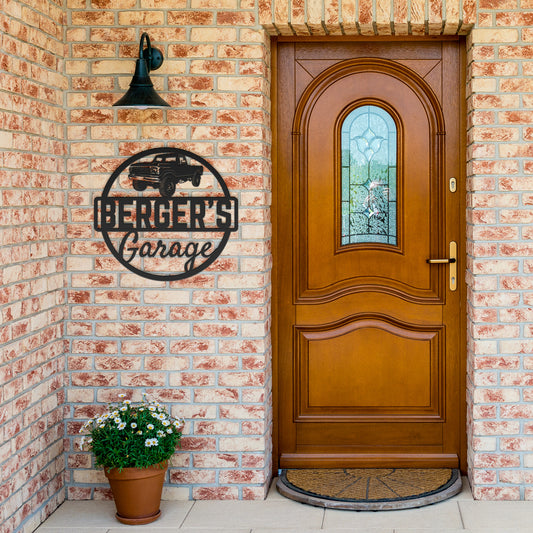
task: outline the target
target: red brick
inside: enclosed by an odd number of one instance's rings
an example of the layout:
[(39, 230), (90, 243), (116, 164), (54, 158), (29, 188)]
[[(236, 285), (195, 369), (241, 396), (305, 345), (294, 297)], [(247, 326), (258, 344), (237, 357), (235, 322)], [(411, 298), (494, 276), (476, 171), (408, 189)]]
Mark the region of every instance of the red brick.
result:
[(219, 385), (226, 386), (260, 386), (264, 385), (265, 381), (265, 377), (264, 373), (260, 372), (231, 372), (229, 373), (221, 374), (219, 377)]
[(520, 466), (520, 456), (515, 454), (475, 454), (473, 465), (476, 468), (507, 468)]
[(528, 373), (524, 372), (520, 373), (515, 372), (511, 373), (503, 373), (500, 378), (502, 386), (531, 386), (533, 383), (533, 373)]
[(90, 387), (104, 387), (115, 386), (118, 384), (117, 375), (114, 373), (72, 373), (71, 378), (72, 384), (73, 386)]
[(208, 352), (213, 353), (215, 350), (215, 345), (213, 341), (193, 340), (179, 340), (181, 341), (171, 342), (170, 345), (170, 349), (171, 353), (190, 353), (192, 354), (197, 353)]
[(168, 46), (168, 58), (179, 57), (189, 58), (196, 57), (214, 57), (214, 46), (206, 44), (173, 44)]
[(490, 500), (498, 500), (502, 501), (507, 500), (520, 500), (520, 487), (475, 487), (473, 491), (473, 495), (475, 499)]
[(500, 438), (500, 449), (503, 451), (533, 451), (533, 437), (509, 438)]
[(501, 406), (500, 411), (502, 418), (521, 419), (531, 419), (533, 416), (533, 407), (530, 405), (523, 405), (521, 406)]
[[(214, 90), (214, 83), (212, 77), (198, 76), (181, 76), (179, 77), (173, 77), (168, 80), (169, 89), (173, 91), (209, 90)], [(175, 111), (168, 113), (170, 121), (179, 123), (184, 121), (178, 118), (186, 113), (191, 115), (191, 112)]]
[(250, 340), (238, 341), (231, 341), (225, 340), (219, 342), (219, 347), (220, 353), (257, 353), (262, 352), (263, 348), (263, 341), (254, 341)]
[(95, 26), (102, 25), (113, 26), (114, 22), (114, 16), (113, 12), (109, 11), (72, 11), (72, 26)]
[(160, 387), (165, 385), (166, 381), (166, 377), (164, 373), (150, 372), (138, 372), (134, 373), (121, 373), (121, 384), (128, 387), (132, 386), (143, 387)]
[(220, 479), (221, 483), (228, 484), (252, 484), (261, 483), (265, 481), (264, 476), (264, 472), (261, 470), (257, 471), (251, 470), (231, 470), (227, 471), (220, 472)]
[(139, 370), (141, 367), (141, 361), (140, 359), (121, 356), (108, 356), (104, 357), (95, 357), (95, 368), (98, 370)]
[(203, 421), (199, 421), (194, 423), (194, 433), (198, 435), (235, 435), (239, 434), (240, 430), (238, 423), (225, 422)]
[(492, 421), (480, 421), (478, 422), (474, 422), (474, 433), (478, 435), (493, 435), (497, 436), (504, 435), (509, 435), (518, 434), (520, 431), (520, 422)]
[(197, 324), (193, 326), (193, 335), (197, 337), (235, 337), (238, 333), (238, 324), (214, 324), (206, 323), (204, 324)]
[(193, 359), (193, 366), (195, 369), (214, 370), (233, 370), (238, 368), (239, 362), (238, 358), (235, 356), (195, 356)]
[(207, 484), (215, 482), (216, 472), (213, 470), (187, 470), (181, 471), (177, 470), (170, 470), (170, 479), (171, 483), (178, 484)]
[(518, 389), (505, 389), (507, 388), (499, 389), (483, 389), (481, 388), (474, 391), (474, 400), (478, 403), (492, 403), (511, 402), (515, 402), (519, 401), (520, 395)]
[(217, 389), (211, 388), (213, 389), (196, 389), (194, 395), (195, 401), (199, 403), (234, 403), (239, 401), (239, 392), (237, 389), (227, 388)]
[(512, 76), (518, 74), (518, 65), (514, 63), (500, 62), (480, 62), (472, 64), (472, 76)]
[(167, 19), (169, 24), (182, 26), (199, 25), (209, 25), (213, 24), (213, 15), (211, 12), (186, 10), (184, 11), (169, 11), (167, 14)]
[(73, 353), (84, 353), (111, 354), (118, 353), (118, 347), (116, 341), (99, 341), (81, 340), (77, 340), (72, 342), (72, 349)]
[(479, 4), (479, 8), (483, 10), (488, 9), (504, 10), (502, 9), (512, 10), (517, 8), (517, 0), (480, 0)]
[(217, 24), (221, 25), (242, 26), (253, 26), (255, 23), (255, 17), (253, 13), (249, 12), (231, 12), (219, 11), (217, 14)]
[(217, 446), (217, 442), (215, 438), (199, 437), (183, 437), (181, 440), (181, 450), (186, 451), (215, 451)]
[(215, 375), (210, 373), (194, 373), (180, 372), (179, 375), (171, 376), (170, 379), (170, 383), (172, 386), (185, 387), (213, 386), (215, 383)]
[(196, 500), (234, 500), (238, 499), (238, 487), (193, 487), (193, 498)]
[(499, 46), (499, 57), (502, 58), (513, 59), (517, 58), (522, 59), (529, 59), (533, 58), (533, 46)]
[(498, 476), (496, 470), (483, 470), (475, 469), (473, 472), (473, 478), (475, 485), (482, 484), (480, 485), (489, 484), (496, 484)]
[(507, 111), (498, 113), (499, 124), (530, 124), (533, 120), (533, 111)]

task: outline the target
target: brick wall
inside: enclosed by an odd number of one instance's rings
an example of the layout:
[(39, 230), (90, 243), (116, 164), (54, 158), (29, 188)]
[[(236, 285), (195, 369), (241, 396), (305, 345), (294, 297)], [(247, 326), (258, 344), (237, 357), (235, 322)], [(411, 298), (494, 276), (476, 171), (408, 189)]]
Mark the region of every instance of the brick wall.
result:
[(469, 465), (474, 495), (478, 499), (533, 499), (533, 345), (531, 324), (533, 317), (532, 239), (533, 205), (532, 129), (533, 117), (533, 3), (529, 0), (480, 1), (477, 17), (477, 27), (468, 38), (469, 81), (468, 88), (468, 232), (469, 340), (468, 356)]
[(468, 423), (468, 468), (474, 496), (479, 499), (533, 499), (533, 331), (531, 327), (533, 296), (532, 230), (533, 214), (533, 167), (531, 163), (533, 131), (533, 3), (529, 0), (479, 0), (475, 2), (420, 2), (416, 0), (396, 0), (392, 6), (387, 1), (345, 0), (302, 5), (281, 0), (259, 2), (261, 22), (272, 35), (311, 35), (340, 34), (365, 36), (382, 35), (467, 34), (467, 106), (468, 110), (467, 217), (468, 256), (466, 278), (468, 289), (468, 382), (467, 401)]
[[(143, 1), (141, 10), (135, 0), (88, 2), (71, 0), (67, 32), (69, 89), (67, 93), (70, 191), (67, 231), (71, 248), (67, 263), (69, 315), (65, 331), (71, 347), (68, 362), (68, 498), (109, 498), (108, 486), (100, 472), (93, 469), (91, 455), (79, 450), (78, 428), (87, 417), (122, 393), (139, 400), (142, 392), (168, 405), (174, 414), (187, 418), (182, 450), (172, 460), (164, 498), (229, 499), (255, 499), (264, 497), (271, 471), (270, 423), (270, 276), (269, 219), (270, 183), (269, 48), (264, 33), (256, 26), (254, 1), (240, 0)], [(111, 172), (124, 158), (146, 148), (169, 146), (187, 149), (211, 161), (239, 202), (239, 232), (233, 233), (221, 257), (207, 270), (191, 278), (170, 283), (149, 281), (124, 269), (107, 250), (101, 234), (92, 229), (94, 197), (99, 195)], [(165, 60), (160, 70), (151, 72), (152, 82), (172, 108), (141, 111), (110, 107), (130, 84), (142, 31), (148, 31), (152, 45), (163, 50)]]
[[(346, 0), (306, 4), (244, 0), (68, 0), (65, 11), (53, 0), (34, 2), (11, 0), (2, 3), (0, 44), (0, 280), (1, 345), (0, 448), (0, 531), (29, 530), (62, 501), (63, 493), (63, 435), (66, 427), (67, 494), (70, 499), (109, 498), (107, 486), (88, 453), (79, 450), (78, 429), (84, 420), (122, 392), (137, 400), (144, 391), (187, 418), (183, 448), (174, 458), (165, 490), (165, 498), (263, 498), (269, 477), (271, 456), (270, 271), (270, 64), (268, 35), (385, 35), (467, 34), (468, 178), (468, 271), (468, 410), (469, 474), (477, 499), (533, 499), (533, 442), (532, 239), (533, 171), (531, 145), (533, 137), (533, 6), (531, 0), (494, 0), (431, 2)], [(144, 148), (172, 145), (194, 151), (212, 162), (241, 204), (240, 227), (214, 266), (192, 279), (166, 284), (145, 280), (123, 269), (109, 253), (100, 235), (92, 230), (92, 203), (119, 162)], [(141, 32), (147, 30), (154, 45), (164, 50), (165, 64), (151, 77), (171, 109), (136, 111), (111, 108), (130, 82)]]
[(65, 207), (67, 199), (67, 182), (64, 165), (65, 159), (63, 92), (66, 87), (62, 30), (64, 15), (61, 2), (26, 2), (14, 0), (2, 3), (0, 13), (0, 362), (0, 531), (31, 530), (64, 499), (63, 413), (64, 393), (63, 375), (65, 356), (63, 325), (65, 309), (65, 282), (64, 265), (66, 249)]

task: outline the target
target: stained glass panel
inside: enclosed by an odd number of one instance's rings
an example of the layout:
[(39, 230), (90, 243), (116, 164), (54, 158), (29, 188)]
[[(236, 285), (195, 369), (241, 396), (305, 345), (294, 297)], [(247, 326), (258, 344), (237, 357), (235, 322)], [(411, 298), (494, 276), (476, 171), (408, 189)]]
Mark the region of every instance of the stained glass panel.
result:
[(371, 104), (355, 108), (344, 120), (341, 130), (341, 177), (342, 181), (341, 192), (342, 209), (341, 213), (341, 244), (368, 243), (376, 243), (397, 244), (397, 181), (396, 177), (397, 155), (397, 128), (392, 116), (382, 108)]

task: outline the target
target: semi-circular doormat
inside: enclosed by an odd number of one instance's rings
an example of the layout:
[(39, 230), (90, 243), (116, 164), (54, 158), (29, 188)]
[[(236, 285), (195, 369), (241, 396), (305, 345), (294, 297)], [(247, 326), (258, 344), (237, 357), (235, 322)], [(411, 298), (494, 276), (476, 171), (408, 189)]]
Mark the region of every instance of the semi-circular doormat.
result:
[(382, 469), (372, 468), (360, 468), (358, 469), (292, 469), (282, 470), (277, 482), (277, 488), (280, 493), (288, 498), (315, 506), (339, 509), (363, 511), (392, 510), (420, 507), (445, 500), (460, 492), (462, 483), (459, 470), (443, 468), (435, 469), (397, 468)]

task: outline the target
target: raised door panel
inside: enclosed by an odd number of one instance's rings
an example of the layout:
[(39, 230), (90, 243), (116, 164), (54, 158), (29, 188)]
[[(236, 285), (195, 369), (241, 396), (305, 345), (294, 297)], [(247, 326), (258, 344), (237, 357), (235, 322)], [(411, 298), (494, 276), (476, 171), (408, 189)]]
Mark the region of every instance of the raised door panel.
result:
[(377, 318), (361, 317), (342, 325), (307, 328), (295, 327), (296, 340), (295, 403), (299, 407), (295, 415), (295, 421), (338, 418), (344, 420), (354, 420), (386, 417), (390, 419), (443, 419), (442, 404), (443, 377), (441, 360), (439, 355), (442, 351), (443, 332), (441, 327), (410, 327)]

